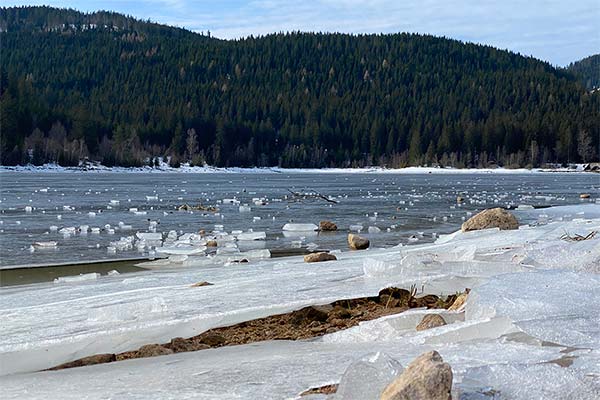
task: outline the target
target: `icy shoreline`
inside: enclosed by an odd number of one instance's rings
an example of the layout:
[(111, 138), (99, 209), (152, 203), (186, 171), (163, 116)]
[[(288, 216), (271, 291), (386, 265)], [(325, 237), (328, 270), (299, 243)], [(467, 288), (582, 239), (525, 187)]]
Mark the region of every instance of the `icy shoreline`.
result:
[[(6, 322), (0, 325), (0, 376), (0, 383), (7, 398), (18, 398), (26, 391), (29, 398), (101, 398), (118, 392), (120, 398), (294, 398), (304, 389), (338, 381), (348, 365), (366, 354), (381, 351), (405, 365), (418, 354), (435, 348), (454, 369), (456, 393), (475, 396), (478, 390), (495, 390), (498, 399), (563, 398), (584, 400), (600, 394), (598, 362), (600, 358), (600, 297), (596, 290), (600, 282), (600, 238), (571, 242), (560, 239), (565, 232), (584, 235), (600, 229), (600, 205), (587, 205), (529, 211), (540, 216), (539, 224), (510, 231), (485, 230), (447, 235), (430, 244), (355, 252), (336, 253), (339, 261), (310, 265), (295, 257), (218, 268), (201, 266), (167, 271), (153, 271), (65, 284), (42, 284), (2, 290), (2, 310)], [(471, 287), (463, 322), (459, 320), (437, 328), (416, 333), (414, 326), (428, 310), (416, 310), (363, 323), (309, 342), (279, 341), (215, 349), (53, 372), (31, 372), (87, 355), (131, 349), (139, 345), (193, 335), (217, 327), (351, 297), (373, 296), (382, 288), (392, 286), (407, 288), (416, 284), (424, 294), (451, 294)], [(563, 368), (552, 362), (568, 354), (572, 359), (572, 365)], [(189, 287), (201, 279), (215, 285), (193, 288)]]
[(376, 167), (354, 168), (297, 168), (263, 167), (243, 168), (237, 167), (223, 168), (208, 166), (191, 166), (184, 164), (178, 168), (173, 168), (164, 163), (157, 167), (108, 167), (101, 165), (70, 167), (64, 167), (54, 164), (48, 164), (41, 166), (0, 166), (0, 172), (32, 172), (36, 173), (43, 172), (70, 173), (173, 173), (196, 174), (227, 173), (266, 174), (279, 174), (283, 173), (298, 174), (320, 173), (343, 174), (357, 173), (362, 174), (484, 174), (518, 174), (541, 173), (584, 173), (582, 164), (578, 164), (573, 168), (535, 168), (531, 169), (521, 168), (516, 169), (500, 168), (452, 168), (422, 167), (390, 168)]

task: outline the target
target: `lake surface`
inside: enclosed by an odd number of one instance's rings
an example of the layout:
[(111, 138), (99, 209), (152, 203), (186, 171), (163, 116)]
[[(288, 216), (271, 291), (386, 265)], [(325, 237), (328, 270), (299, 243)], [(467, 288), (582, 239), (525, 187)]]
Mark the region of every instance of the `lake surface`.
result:
[[(350, 225), (363, 225), (362, 233), (377, 247), (433, 241), (434, 235), (456, 231), (465, 219), (478, 210), (494, 206), (511, 207), (522, 205), (547, 206), (582, 203), (579, 193), (592, 193), (593, 202), (600, 188), (600, 175), (579, 173), (471, 174), (290, 173), (221, 173), (199, 174), (171, 173), (123, 173), (25, 172), (1, 171), (0, 176), (0, 266), (63, 263), (148, 256), (135, 250), (112, 253), (106, 249), (121, 237), (148, 231), (150, 221), (157, 221), (156, 232), (196, 233), (201, 230), (209, 232), (222, 226), (223, 231), (242, 230), (266, 231), (268, 240), (252, 245), (275, 249), (305, 247), (311, 244), (327, 249), (346, 248), (346, 236)], [(320, 220), (331, 220), (340, 227), (340, 232), (288, 237), (282, 231), (283, 224), (290, 222), (318, 224)], [(50, 228), (77, 227), (101, 228), (99, 233), (75, 234), (66, 236)], [(336, 200), (336, 205), (319, 198), (294, 199), (289, 190), (296, 192), (316, 192)], [(216, 206), (219, 212), (177, 211), (181, 204)], [(57, 241), (56, 249), (33, 249), (32, 244), (41, 241)], [(250, 206), (250, 211), (241, 212), (238, 205), (222, 204), (222, 199), (234, 199)], [(264, 199), (264, 205), (255, 205), (254, 198)], [(119, 224), (131, 226), (131, 230), (119, 229)], [(457, 195), (465, 199), (464, 204), (457, 204)], [(369, 227), (377, 227), (381, 232), (369, 232)], [(521, 222), (530, 222), (523, 214)], [(108, 234), (115, 227), (115, 234)]]

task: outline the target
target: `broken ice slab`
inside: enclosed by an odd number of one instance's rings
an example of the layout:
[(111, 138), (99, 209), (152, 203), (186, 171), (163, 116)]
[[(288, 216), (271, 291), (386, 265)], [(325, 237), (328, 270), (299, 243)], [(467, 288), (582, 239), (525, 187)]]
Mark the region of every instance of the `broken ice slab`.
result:
[(350, 232), (351, 231), (359, 232), (363, 230), (363, 226), (361, 225), (350, 225), (349, 228)]
[(44, 242), (40, 241), (34, 243), (33, 246), (37, 248), (53, 248), (57, 247), (58, 243), (55, 241), (46, 241)]
[(157, 254), (172, 255), (195, 255), (202, 254), (207, 250), (206, 246), (195, 247), (193, 246), (183, 246), (179, 247), (161, 247), (156, 249)]
[(266, 241), (264, 240), (251, 240), (249, 241), (240, 241), (237, 243), (238, 247), (241, 252), (247, 251), (249, 250), (262, 249), (266, 248)]
[(239, 207), (239, 212), (249, 212), (251, 211), (251, 207), (247, 205), (242, 205), (240, 206)]
[(379, 228), (375, 226), (369, 226), (368, 231), (368, 233), (375, 234), (375, 233), (379, 233), (381, 232), (380, 228)]
[(283, 231), (283, 236), (286, 238), (298, 238), (302, 241), (306, 239), (308, 237), (314, 238), (318, 236), (318, 231)]
[(136, 237), (141, 240), (156, 241), (161, 241), (162, 239), (162, 233), (154, 233), (136, 232)]
[(264, 232), (248, 232), (244, 233), (241, 233), (237, 235), (237, 240), (242, 241), (263, 240), (267, 239), (266, 238), (266, 233)]
[(226, 198), (227, 199), (223, 199), (222, 202), (223, 204), (238, 205), (240, 204), (240, 201), (236, 199), (232, 199)]
[(314, 224), (306, 223), (287, 223), (283, 226), (282, 230), (284, 231), (293, 232), (305, 232), (316, 231), (318, 230), (318, 226)]
[(101, 275), (98, 273), (86, 273), (88, 274), (83, 274), (72, 276), (59, 277), (55, 279), (54, 278), (54, 283), (74, 283), (87, 281), (94, 280), (98, 279)]
[(386, 354), (381, 352), (368, 354), (348, 366), (341, 379), (337, 391), (333, 397), (333, 400), (356, 400), (379, 399), (383, 390), (391, 381), (403, 371), (402, 365), (397, 361)]

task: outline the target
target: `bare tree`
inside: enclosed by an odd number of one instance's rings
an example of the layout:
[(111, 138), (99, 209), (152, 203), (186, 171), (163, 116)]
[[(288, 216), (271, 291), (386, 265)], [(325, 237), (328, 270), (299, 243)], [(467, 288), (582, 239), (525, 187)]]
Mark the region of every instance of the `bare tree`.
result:
[(186, 154), (188, 161), (193, 161), (197, 152), (198, 146), (197, 136), (196, 132), (194, 128), (191, 128), (187, 130), (186, 146)]
[(583, 162), (588, 162), (593, 161), (595, 154), (594, 148), (592, 144), (592, 140), (591, 136), (587, 130), (582, 130), (578, 131), (577, 140), (577, 150), (580, 157)]

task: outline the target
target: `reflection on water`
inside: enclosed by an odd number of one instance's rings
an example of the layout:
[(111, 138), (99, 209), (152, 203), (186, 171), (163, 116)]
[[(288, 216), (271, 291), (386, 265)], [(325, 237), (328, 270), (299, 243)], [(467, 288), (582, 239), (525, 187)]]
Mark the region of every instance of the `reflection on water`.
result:
[(126, 273), (143, 271), (144, 269), (133, 266), (137, 261), (115, 261), (117, 262), (94, 263), (79, 265), (64, 265), (53, 267), (23, 268), (4, 270), (0, 270), (0, 286), (7, 286), (20, 285), (51, 281), (57, 278), (67, 276), (72, 276), (90, 273), (98, 273), (102, 275), (106, 275), (111, 271), (116, 271), (119, 273)]

